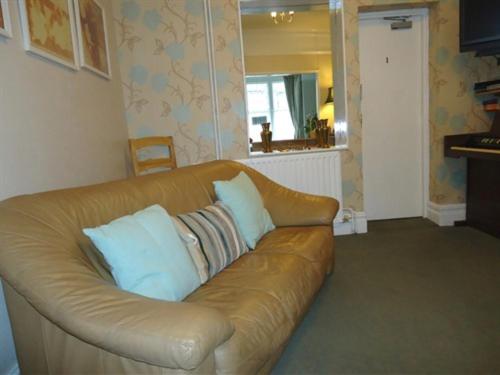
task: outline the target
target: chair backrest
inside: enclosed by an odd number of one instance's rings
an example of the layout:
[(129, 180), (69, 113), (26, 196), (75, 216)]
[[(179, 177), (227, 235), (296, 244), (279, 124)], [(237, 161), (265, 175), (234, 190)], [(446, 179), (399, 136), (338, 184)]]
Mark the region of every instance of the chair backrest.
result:
[[(148, 137), (136, 139), (129, 139), (130, 150), (134, 174), (137, 176), (146, 171), (158, 168), (168, 168), (173, 169), (177, 168), (173, 139), (170, 135), (165, 137)], [(144, 148), (155, 146), (166, 146), (169, 150), (169, 157), (156, 158), (154, 159), (139, 160), (138, 155), (138, 151)]]

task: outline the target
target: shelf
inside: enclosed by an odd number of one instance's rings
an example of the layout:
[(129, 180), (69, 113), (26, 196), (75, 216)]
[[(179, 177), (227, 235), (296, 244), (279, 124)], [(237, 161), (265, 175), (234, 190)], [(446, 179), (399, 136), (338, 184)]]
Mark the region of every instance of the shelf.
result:
[(478, 96), (495, 95), (500, 96), (500, 88), (495, 88), (497, 89), (489, 90), (485, 90), (476, 92), (474, 93)]

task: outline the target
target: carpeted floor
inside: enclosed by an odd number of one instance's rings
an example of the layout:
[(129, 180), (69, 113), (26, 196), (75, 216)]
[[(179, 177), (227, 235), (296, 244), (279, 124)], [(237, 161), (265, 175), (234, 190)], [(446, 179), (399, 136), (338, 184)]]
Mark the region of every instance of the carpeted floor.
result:
[(440, 228), (422, 218), (392, 221), (370, 222), (368, 234), (337, 237), (336, 257), (337, 261), (334, 275), (327, 279), (315, 303), (294, 335), (273, 374), (421, 374), (425, 373), (444, 374), (500, 374), (500, 240), (468, 227)]

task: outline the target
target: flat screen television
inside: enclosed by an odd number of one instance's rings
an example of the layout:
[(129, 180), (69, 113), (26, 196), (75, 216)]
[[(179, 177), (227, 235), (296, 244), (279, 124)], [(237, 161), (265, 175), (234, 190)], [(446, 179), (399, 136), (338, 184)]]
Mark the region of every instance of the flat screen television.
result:
[(460, 52), (472, 51), (476, 51), (478, 55), (495, 55), (500, 54), (500, 0), (460, 0)]

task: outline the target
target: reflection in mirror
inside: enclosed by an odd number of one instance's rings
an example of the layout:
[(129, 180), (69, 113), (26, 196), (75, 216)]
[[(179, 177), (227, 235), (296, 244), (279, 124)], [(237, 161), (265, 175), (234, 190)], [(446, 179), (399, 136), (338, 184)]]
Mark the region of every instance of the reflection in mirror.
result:
[(307, 129), (307, 119), (317, 117), (318, 112), (317, 99), (317, 73), (297, 73), (295, 74), (278, 74), (254, 76), (248, 75), (246, 81), (249, 121), (249, 137), (255, 140), (260, 139), (261, 124), (267, 122), (272, 123), (273, 140), (303, 139), (313, 129)]
[(273, 149), (278, 150), (314, 148), (318, 146), (318, 131), (319, 119), (325, 119), (330, 128), (322, 133), (325, 145), (334, 143), (332, 132), (334, 113), (334, 107), (331, 89), (333, 85), (330, 28), (330, 17), (328, 5), (304, 5), (285, 8), (260, 7), (245, 8), (242, 2), (242, 27), (246, 75), (246, 84), (248, 107), (248, 126), (252, 151), (262, 151), (261, 137), (262, 123), (271, 123)]

